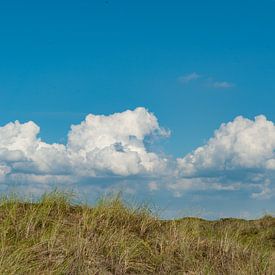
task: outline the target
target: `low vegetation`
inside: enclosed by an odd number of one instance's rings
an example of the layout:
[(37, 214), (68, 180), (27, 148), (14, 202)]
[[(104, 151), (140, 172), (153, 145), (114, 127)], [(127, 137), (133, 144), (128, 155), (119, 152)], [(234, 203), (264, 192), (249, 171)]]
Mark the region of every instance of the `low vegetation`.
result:
[(124, 203), (119, 196), (111, 199), (102, 199), (92, 208), (86, 205), (73, 205), (66, 195), (55, 192), (44, 196), (36, 203), (24, 202), (18, 199), (10, 198), (2, 199), (0, 206), (0, 274), (275, 274), (275, 217), (267, 216), (257, 220), (222, 219), (218, 221), (208, 221), (196, 218), (185, 218), (173, 221), (164, 221), (153, 216), (147, 207), (132, 207)]

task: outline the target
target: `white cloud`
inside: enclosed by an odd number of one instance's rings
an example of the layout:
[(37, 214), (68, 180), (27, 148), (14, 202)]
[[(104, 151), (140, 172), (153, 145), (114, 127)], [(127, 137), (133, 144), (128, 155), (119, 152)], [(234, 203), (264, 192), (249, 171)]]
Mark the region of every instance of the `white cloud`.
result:
[(179, 81), (184, 84), (186, 84), (194, 80), (196, 80), (200, 78), (202, 76), (200, 75), (195, 72), (194, 72), (180, 77), (179, 76)]
[(234, 84), (226, 81), (216, 81), (212, 83), (212, 85), (214, 88), (221, 89), (226, 89), (234, 87)]
[(222, 171), (229, 171), (241, 169), (273, 169), (275, 157), (275, 127), (273, 122), (267, 120), (265, 116), (262, 115), (255, 117), (255, 121), (244, 118), (240, 116), (234, 119), (234, 121), (226, 124), (222, 124), (220, 128), (215, 132), (214, 137), (209, 140), (206, 145), (198, 148), (193, 152), (189, 154), (182, 159), (178, 159), (179, 166), (185, 175), (192, 175), (217, 172)]
[(152, 191), (166, 187), (179, 197), (183, 192), (212, 190), (221, 191), (233, 191), (242, 189), (248, 191), (253, 198), (271, 198), (275, 193), (275, 125), (263, 116), (259, 116), (252, 120), (244, 118), (240, 116), (216, 130), (213, 137), (204, 145), (182, 158), (175, 160), (148, 150), (145, 140), (155, 136), (167, 137), (169, 132), (160, 127), (156, 117), (144, 108), (136, 109), (110, 115), (89, 115), (80, 124), (71, 126), (67, 144), (47, 144), (39, 138), (39, 127), (33, 122), (21, 123), (17, 121), (10, 123), (0, 128), (0, 182), (8, 184), (15, 183), (21, 186), (25, 184), (40, 184), (45, 190), (45, 185), (52, 184), (65, 183), (69, 186), (77, 182), (87, 183), (91, 179), (102, 183), (101, 178), (118, 180), (136, 177), (146, 179), (148, 189)]
[(271, 186), (275, 177), (274, 172), (275, 148), (275, 126), (272, 121), (268, 121), (265, 116), (261, 115), (252, 120), (244, 118), (240, 116), (236, 118), (231, 122), (222, 125), (219, 129), (215, 131), (214, 136), (203, 146), (199, 147), (194, 151), (183, 158), (178, 159), (179, 174), (183, 177), (196, 178), (214, 178), (219, 179), (219, 182), (233, 182), (240, 181), (247, 185), (260, 188), (263, 196), (267, 196), (268, 191), (273, 192)]
[(187, 84), (193, 81), (200, 79), (202, 80), (201, 83), (203, 83), (210, 87), (217, 89), (227, 89), (232, 88), (236, 85), (235, 84), (227, 81), (218, 81), (214, 79), (211, 77), (201, 75), (195, 72), (188, 74), (179, 77), (178, 80), (183, 84)]
[(157, 183), (158, 182), (152, 181), (148, 183), (148, 187), (150, 191), (155, 191), (159, 190), (159, 187)]
[(88, 115), (85, 120), (78, 125), (73, 125), (68, 135), (68, 141), (67, 145), (59, 144), (48, 144), (42, 141), (38, 136), (40, 128), (33, 122), (21, 123), (17, 121), (6, 125), (0, 128), (0, 181), (6, 181), (9, 179), (18, 180), (18, 178), (31, 180), (34, 179), (40, 182), (46, 181), (50, 177), (55, 176), (56, 180), (65, 181), (70, 181), (71, 178), (92, 177), (108, 175), (126, 176), (142, 174), (147, 175), (153, 175), (154, 173), (164, 171), (166, 164), (166, 159), (160, 157), (155, 153), (147, 151), (144, 142), (145, 137), (154, 135), (167, 136), (168, 132), (161, 128), (158, 123), (157, 119), (154, 115), (143, 108), (138, 108), (132, 111), (127, 111), (107, 116), (99, 115)]
[(154, 153), (147, 151), (144, 144), (144, 137), (154, 135), (167, 136), (168, 132), (161, 128), (158, 123), (157, 119), (154, 115), (143, 108), (138, 108), (133, 111), (126, 111), (122, 113), (118, 113), (108, 116), (104, 116), (88, 115), (85, 120), (81, 124), (73, 126), (68, 136), (68, 151), (75, 164), (79, 163), (83, 166), (88, 168), (84, 171), (80, 166), (80, 171), (88, 174), (92, 172), (96, 173), (105, 172), (110, 172), (115, 174), (127, 176), (142, 173), (153, 173), (164, 168), (166, 162)]
[(170, 183), (167, 185), (170, 189), (175, 190), (181, 191), (196, 190), (224, 190), (231, 191), (240, 189), (240, 185), (239, 183), (231, 184), (223, 184), (219, 182), (219, 179), (214, 180), (211, 178), (178, 178), (174, 183)]

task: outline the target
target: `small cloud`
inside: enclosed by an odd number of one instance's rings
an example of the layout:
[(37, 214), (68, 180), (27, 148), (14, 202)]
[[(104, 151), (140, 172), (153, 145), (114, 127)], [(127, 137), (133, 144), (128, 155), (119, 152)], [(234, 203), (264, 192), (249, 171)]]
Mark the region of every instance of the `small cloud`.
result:
[(244, 210), (242, 210), (241, 212), (240, 210), (239, 218), (246, 219), (253, 219), (254, 217), (254, 215), (248, 211)]
[(202, 80), (202, 84), (204, 83), (210, 87), (217, 89), (227, 89), (232, 88), (236, 85), (235, 84), (227, 81), (218, 81), (214, 79), (211, 77), (203, 76), (195, 72), (192, 72), (192, 73), (181, 76), (177, 79), (183, 84), (187, 84), (193, 81), (200, 79)]
[(159, 188), (158, 184), (154, 181), (153, 182), (149, 182), (148, 185), (148, 187), (150, 191), (157, 191)]
[(271, 183), (272, 182), (268, 179), (267, 178), (264, 182), (264, 184), (259, 188), (261, 188), (261, 192), (258, 192), (252, 193), (251, 197), (255, 199), (269, 199), (275, 195), (275, 191), (274, 188), (270, 187)]
[(193, 72), (193, 73), (182, 76), (179, 77), (179, 81), (184, 84), (186, 84), (194, 80), (196, 80), (200, 78), (202, 76), (200, 75), (195, 72)]
[(234, 87), (234, 84), (229, 82), (224, 81), (218, 82), (220, 81), (216, 81), (212, 83), (212, 87), (219, 89), (226, 89)]

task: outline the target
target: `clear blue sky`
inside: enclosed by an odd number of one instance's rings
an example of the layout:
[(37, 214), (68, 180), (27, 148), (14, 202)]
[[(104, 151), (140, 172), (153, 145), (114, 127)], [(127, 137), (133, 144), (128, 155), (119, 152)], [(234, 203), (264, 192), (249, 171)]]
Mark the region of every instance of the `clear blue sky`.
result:
[[(164, 152), (173, 158), (181, 157), (207, 142), (221, 123), (231, 121), (239, 114), (252, 120), (256, 115), (263, 114), (271, 121), (275, 120), (275, 0), (253, 1), (141, 1), (98, 0), (58, 1), (10, 1), (0, 1), (0, 125), (19, 119), (21, 123), (32, 120), (41, 127), (40, 137), (47, 142), (66, 143), (67, 135), (70, 125), (80, 123), (88, 113), (107, 115), (142, 106), (155, 114), (161, 126), (171, 130), (171, 136), (159, 145)], [(265, 208), (274, 209), (270, 200)], [(164, 201), (165, 192), (157, 196)], [(240, 201), (238, 192), (236, 201)], [(193, 74), (194, 79), (187, 77)]]

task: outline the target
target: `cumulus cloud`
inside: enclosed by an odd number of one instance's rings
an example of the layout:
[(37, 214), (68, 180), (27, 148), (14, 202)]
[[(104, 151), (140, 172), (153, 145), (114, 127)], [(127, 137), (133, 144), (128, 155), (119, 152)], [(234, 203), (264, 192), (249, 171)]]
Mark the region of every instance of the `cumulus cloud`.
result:
[(182, 159), (178, 159), (178, 163), (184, 174), (188, 175), (205, 174), (222, 171), (229, 171), (241, 169), (255, 170), (260, 169), (274, 169), (275, 151), (275, 127), (273, 122), (267, 120), (265, 116), (256, 116), (254, 121), (240, 116), (236, 118), (231, 122), (224, 124), (215, 132), (214, 137), (209, 140), (206, 145), (198, 148), (193, 152), (189, 154)]
[(8, 124), (0, 128), (0, 180), (5, 181), (17, 178), (41, 181), (46, 180), (55, 176), (55, 180), (66, 181), (73, 178), (105, 176), (104, 175), (128, 176), (140, 174), (151, 175), (164, 169), (166, 165), (166, 159), (159, 157), (156, 153), (147, 151), (144, 141), (147, 136), (167, 136), (169, 133), (160, 127), (156, 117), (144, 108), (138, 108), (132, 111), (127, 111), (106, 116), (89, 114), (84, 121), (77, 125), (72, 125), (71, 130), (68, 135), (68, 142), (66, 145), (60, 144), (48, 144), (42, 141), (38, 136), (40, 129), (34, 122), (21, 123), (17, 121)]
[(153, 173), (164, 168), (165, 164), (165, 159), (161, 159), (158, 155), (152, 152), (148, 152), (145, 147), (144, 142), (145, 137), (154, 135), (167, 136), (168, 132), (161, 128), (158, 123), (157, 119), (154, 115), (143, 108), (138, 108), (133, 111), (126, 111), (122, 113), (118, 113), (108, 116), (104, 116), (88, 115), (85, 120), (81, 124), (72, 126), (68, 138), (68, 151), (73, 160), (76, 165), (79, 163), (88, 169), (80, 169), (80, 172), (85, 174), (107, 172), (125, 176), (143, 173)]
[(274, 180), (275, 140), (275, 126), (272, 121), (268, 121), (265, 116), (261, 115), (252, 120), (240, 116), (236, 118), (231, 122), (222, 125), (219, 129), (215, 131), (214, 136), (203, 146), (199, 147), (191, 153), (177, 160), (178, 164), (179, 172), (182, 177), (193, 178), (219, 178), (220, 181), (227, 182), (233, 182), (240, 181), (248, 185), (262, 188), (261, 192), (253, 197), (262, 196), (267, 196), (267, 192), (271, 190), (270, 186)]
[(225, 191), (247, 190), (253, 199), (270, 198), (275, 194), (275, 127), (272, 121), (268, 121), (263, 115), (259, 116), (252, 120), (240, 116), (216, 130), (213, 137), (204, 145), (183, 157), (175, 160), (149, 150), (146, 145), (149, 137), (168, 137), (170, 133), (162, 128), (154, 114), (143, 108), (135, 108), (137, 109), (109, 115), (96, 115), (90, 114), (79, 124), (71, 126), (66, 144), (49, 144), (41, 140), (39, 136), (40, 128), (33, 122), (21, 123), (17, 121), (9, 123), (0, 128), (0, 182), (8, 184), (15, 183), (19, 186), (28, 185), (32, 190), (36, 190), (35, 184), (40, 184), (43, 190), (47, 190), (46, 185), (65, 183), (70, 186), (78, 182), (85, 183), (90, 181), (103, 183), (99, 179), (115, 180), (120, 181), (124, 179), (138, 179), (146, 183), (144, 188), (153, 191), (167, 188), (177, 196), (185, 192), (210, 190)]

